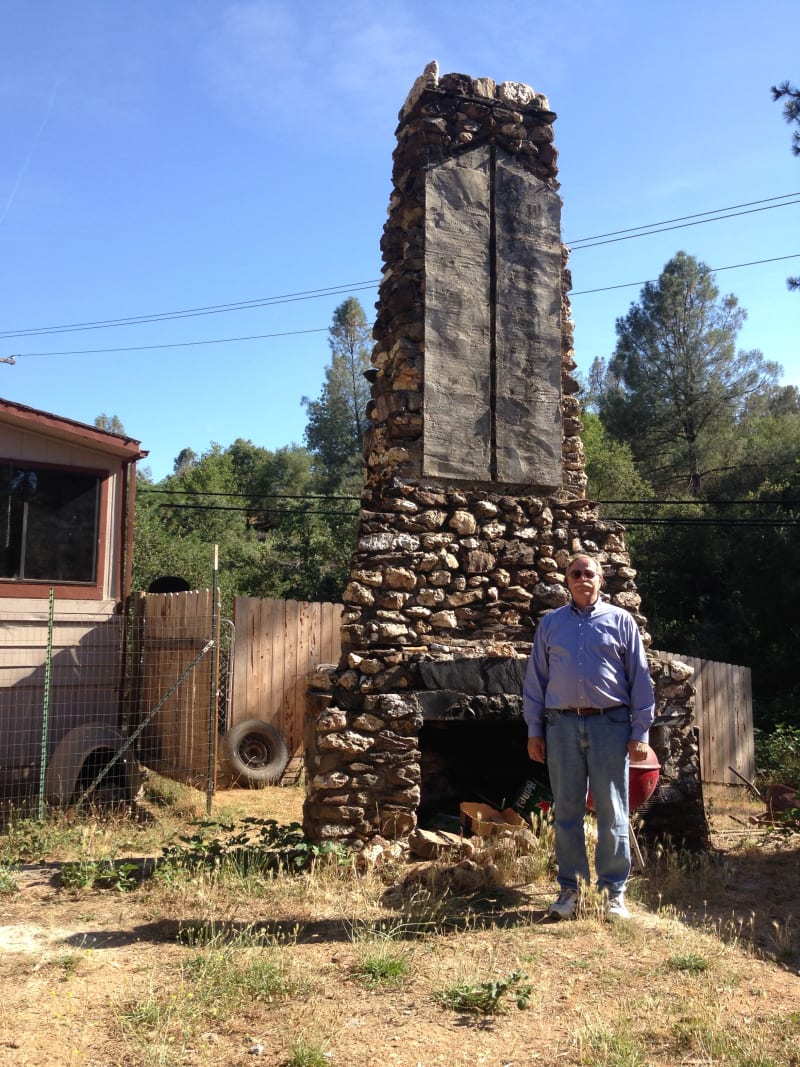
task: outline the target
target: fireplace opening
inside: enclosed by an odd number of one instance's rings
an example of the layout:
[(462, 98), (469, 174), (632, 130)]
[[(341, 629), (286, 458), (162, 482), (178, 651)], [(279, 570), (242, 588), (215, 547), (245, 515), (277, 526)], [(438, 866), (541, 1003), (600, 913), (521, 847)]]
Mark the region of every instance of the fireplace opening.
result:
[(525, 723), (520, 721), (425, 721), (420, 731), (421, 798), (418, 813), (419, 825), (424, 828), (444, 827), (451, 828), (458, 819), (460, 804), (464, 802), (483, 802), (500, 810), (512, 804), (528, 779), (534, 779), (544, 786), (548, 784), (546, 767), (529, 761), (526, 750), (527, 734)]

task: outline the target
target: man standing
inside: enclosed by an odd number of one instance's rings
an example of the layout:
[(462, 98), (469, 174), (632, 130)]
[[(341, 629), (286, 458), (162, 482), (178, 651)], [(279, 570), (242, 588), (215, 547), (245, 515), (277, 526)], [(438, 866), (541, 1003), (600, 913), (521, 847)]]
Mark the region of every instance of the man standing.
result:
[(628, 791), (628, 762), (644, 760), (648, 753), (647, 739), (654, 712), (654, 694), (642, 637), (631, 613), (599, 598), (603, 574), (598, 560), (582, 553), (570, 559), (565, 573), (572, 602), (543, 616), (537, 627), (523, 689), (523, 714), (528, 727), (528, 755), (533, 761), (547, 762), (554, 801), (555, 851), (561, 892), (548, 911), (555, 918), (570, 918), (577, 912), (581, 889), (591, 881), (584, 832), (587, 792), (590, 788), (598, 825), (595, 864), (598, 888), (604, 899), (607, 918), (629, 917), (623, 896), (631, 868), (629, 830)]

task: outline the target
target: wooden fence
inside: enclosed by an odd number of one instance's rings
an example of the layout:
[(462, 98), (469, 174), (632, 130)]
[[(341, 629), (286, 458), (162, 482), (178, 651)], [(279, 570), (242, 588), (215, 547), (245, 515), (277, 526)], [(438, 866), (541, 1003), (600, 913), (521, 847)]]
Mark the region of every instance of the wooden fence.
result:
[(750, 668), (700, 659), (686, 655), (652, 651), (661, 660), (677, 660), (694, 668), (692, 682), (696, 689), (695, 712), (700, 744), (701, 775), (704, 783), (741, 785), (741, 780), (731, 772), (730, 766), (752, 782), (755, 772), (755, 764), (751, 675)]
[[(288, 777), (296, 775), (302, 758), (308, 675), (320, 664), (339, 662), (342, 605), (240, 597), (234, 599), (234, 636), (226, 728), (254, 718), (273, 725), (284, 737), (290, 757)], [(655, 651), (657, 658), (679, 660), (694, 668), (696, 722), (699, 732), (702, 779), (709, 783), (742, 784), (730, 767), (752, 781), (755, 767), (750, 668)], [(144, 624), (138, 708), (141, 716), (154, 708), (211, 637), (212, 615), (211, 592), (204, 590), (191, 593), (148, 595), (138, 603), (137, 618)], [(144, 747), (156, 768), (197, 783), (208, 777), (209, 718), (216, 713), (209, 703), (212, 659), (206, 655), (164, 704), (143, 736)]]
[(286, 742), (290, 758), (289, 770), (302, 757), (306, 700), (307, 677), (319, 664), (339, 662), (342, 604), (237, 597), (234, 601), (234, 623), (235, 629), (229, 726), (251, 719), (268, 722), (281, 732)]

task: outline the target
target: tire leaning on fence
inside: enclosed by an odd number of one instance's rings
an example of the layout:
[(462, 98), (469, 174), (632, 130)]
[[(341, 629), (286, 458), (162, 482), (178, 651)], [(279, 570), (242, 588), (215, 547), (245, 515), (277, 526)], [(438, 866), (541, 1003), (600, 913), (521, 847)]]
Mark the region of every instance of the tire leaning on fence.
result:
[(280, 731), (270, 724), (261, 720), (251, 719), (235, 725), (223, 736), (221, 746), (223, 760), (229, 773), (238, 783), (255, 787), (260, 787), (277, 782), (288, 764), (288, 751), (286, 743)]

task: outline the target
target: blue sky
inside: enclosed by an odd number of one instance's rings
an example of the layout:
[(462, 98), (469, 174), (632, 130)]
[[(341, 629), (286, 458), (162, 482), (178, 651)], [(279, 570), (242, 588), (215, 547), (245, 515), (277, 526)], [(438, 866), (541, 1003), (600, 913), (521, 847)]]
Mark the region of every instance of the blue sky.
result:
[[(791, 130), (768, 91), (774, 82), (799, 79), (796, 0), (677, 0), (669, 5), (620, 0), (535, 4), (528, 0), (392, 0), (254, 0), (232, 3), (221, 0), (6, 0), (0, 11), (0, 332), (5, 333), (205, 308), (320, 291), (324, 294), (243, 309), (115, 327), (1, 337), (0, 362), (0, 396), (85, 422), (114, 413), (151, 454), (147, 462), (156, 480), (169, 473), (182, 447), (199, 451), (243, 437), (271, 450), (304, 439), (303, 396), (318, 397), (329, 357), (327, 330), (335, 306), (355, 294), (372, 316), (381, 266), (379, 243), (388, 204), (397, 113), (415, 77), (436, 57), (441, 70), (527, 83), (548, 96), (555, 112), (566, 242), (769, 199), (777, 206), (715, 221), (573, 252), (576, 355), (580, 371), (614, 350), (614, 323), (638, 296), (641, 282), (655, 278), (674, 252), (683, 249), (713, 268), (800, 254), (800, 160), (790, 152)], [(800, 386), (800, 295), (787, 292), (785, 277), (800, 273), (800, 258), (718, 272), (719, 289), (736, 294), (749, 316), (738, 343), (784, 366), (784, 381)]]

